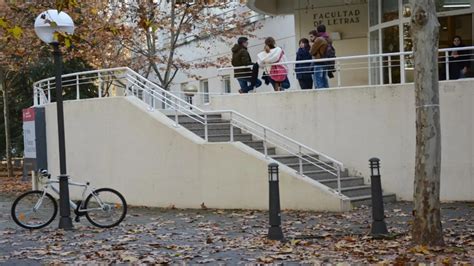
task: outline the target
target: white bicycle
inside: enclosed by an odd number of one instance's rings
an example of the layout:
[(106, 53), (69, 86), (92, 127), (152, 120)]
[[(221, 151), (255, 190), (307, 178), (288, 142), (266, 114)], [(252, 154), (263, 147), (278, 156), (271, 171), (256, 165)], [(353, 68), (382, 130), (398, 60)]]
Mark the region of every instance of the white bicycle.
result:
[[(116, 190), (109, 188), (103, 188), (97, 189), (91, 188), (89, 182), (83, 183), (69, 182), (69, 186), (83, 187), (82, 200), (76, 202), (70, 201), (70, 206), (73, 210), (76, 216), (75, 221), (79, 223), (79, 217), (85, 216), (90, 223), (98, 227), (104, 228), (108, 228), (116, 226), (125, 218), (127, 211), (127, 205), (124, 197)], [(56, 217), (58, 210), (58, 205), (56, 201), (48, 191), (52, 191), (59, 196), (59, 190), (51, 184), (58, 184), (59, 180), (51, 180), (51, 176), (47, 170), (40, 170), (39, 175), (40, 181), (44, 181), (44, 186), (43, 190), (36, 190), (27, 192), (19, 196), (14, 202), (11, 209), (11, 215), (16, 224), (24, 228), (31, 229), (40, 229), (50, 224)]]

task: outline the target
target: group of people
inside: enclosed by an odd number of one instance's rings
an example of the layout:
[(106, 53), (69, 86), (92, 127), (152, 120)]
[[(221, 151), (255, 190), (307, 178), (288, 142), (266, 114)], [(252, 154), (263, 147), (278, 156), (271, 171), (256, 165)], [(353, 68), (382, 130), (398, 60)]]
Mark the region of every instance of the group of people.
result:
[[(284, 50), (276, 45), (275, 39), (271, 37), (265, 39), (263, 51), (257, 55), (257, 62), (253, 64), (248, 49), (248, 38), (244, 37), (240, 37), (237, 42), (232, 48), (232, 66), (234, 66), (234, 76), (238, 80), (240, 87), (239, 93), (246, 93), (262, 85), (262, 81), (258, 78), (259, 74), (260, 66), (263, 66), (263, 73), (262, 78), (267, 85), (270, 83), (275, 91), (280, 91), (290, 88), (290, 83), (288, 76), (288, 67), (285, 63), (287, 60)], [(335, 51), (332, 45), (332, 41), (327, 33), (324, 25), (319, 25), (316, 30), (312, 30), (309, 34), (309, 40), (303, 37), (299, 42), (299, 48), (296, 57), (297, 61), (326, 58), (335, 56)], [(314, 84), (315, 88), (329, 88), (328, 77), (332, 76), (331, 62), (305, 62), (295, 64), (295, 73), (300, 85), (301, 89), (312, 89)]]

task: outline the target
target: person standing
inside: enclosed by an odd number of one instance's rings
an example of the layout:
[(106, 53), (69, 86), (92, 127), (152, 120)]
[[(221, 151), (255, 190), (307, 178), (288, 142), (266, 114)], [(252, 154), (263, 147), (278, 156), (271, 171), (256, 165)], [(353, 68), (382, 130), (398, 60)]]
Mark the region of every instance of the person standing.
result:
[[(253, 64), (252, 63), (250, 55), (248, 52), (248, 38), (244, 37), (240, 37), (235, 45), (231, 48), (232, 54), (232, 66), (237, 67), (249, 66)], [(258, 78), (253, 86), (251, 81), (252, 77), (252, 69), (249, 67), (247, 68), (242, 68), (234, 69), (234, 76), (238, 81), (240, 86), (239, 93), (247, 93), (252, 90), (256, 87), (260, 87), (262, 83)]]
[[(328, 47), (330, 40), (329, 36), (326, 32), (326, 28), (324, 24), (320, 24), (317, 29), (310, 32), (310, 40), (313, 42), (311, 47), (310, 52), (314, 59), (321, 59), (326, 58), (326, 51)], [(326, 62), (316, 62), (313, 64), (314, 68), (314, 82), (315, 88), (319, 89), (324, 88), (329, 88), (328, 78), (327, 71), (327, 66)]]
[(288, 68), (285, 64), (273, 65), (271, 64), (282, 63), (287, 61), (285, 53), (282, 48), (276, 46), (276, 42), (273, 37), (268, 37), (265, 41), (264, 51), (260, 52), (258, 55), (258, 61), (257, 61), (259, 65), (265, 65), (265, 72), (268, 76), (273, 87), (275, 91), (281, 91), (290, 87), (290, 83), (287, 76), (288, 72)]
[[(301, 89), (305, 90), (306, 89), (312, 89), (313, 85), (313, 79), (312, 77), (314, 72), (313, 70), (312, 63), (296, 63), (295, 68), (296, 78), (298, 79)], [(299, 42), (299, 48), (296, 55), (296, 61), (309, 60), (313, 59), (310, 53), (310, 47), (309, 40), (303, 37)]]
[[(461, 51), (453, 51), (449, 52), (449, 76), (450, 80), (454, 80), (464, 78), (467, 72), (470, 63), (470, 59), (468, 55), (465, 55), (469, 52), (466, 49)], [(455, 36), (453, 39), (453, 43), (451, 48), (456, 48), (465, 47), (460, 36)]]

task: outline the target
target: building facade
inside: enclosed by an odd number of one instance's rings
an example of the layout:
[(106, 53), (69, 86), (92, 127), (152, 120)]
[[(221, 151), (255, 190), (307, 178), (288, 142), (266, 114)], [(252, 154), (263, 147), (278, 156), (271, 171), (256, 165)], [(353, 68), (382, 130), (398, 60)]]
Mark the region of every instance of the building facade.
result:
[[(409, 0), (300, 0), (296, 1), (278, 0), (249, 0), (247, 4), (252, 9), (258, 12), (270, 15), (293, 14), (295, 21), (295, 32), (297, 38), (306, 36), (309, 31), (319, 24), (325, 24), (334, 41), (338, 56), (405, 52), (412, 50), (410, 27), (411, 5)], [(460, 36), (465, 46), (473, 46), (474, 24), (473, 18), (474, 8), (474, 0), (436, 0), (436, 4), (440, 25), (440, 33), (439, 48), (445, 48), (450, 47), (454, 36)], [(413, 75), (412, 62), (410, 56), (392, 57), (370, 62), (370, 71), (357, 71), (350, 78), (353, 84), (365, 83), (375, 84), (400, 83), (413, 81)], [(445, 78), (442, 64), (440, 65), (440, 79)]]

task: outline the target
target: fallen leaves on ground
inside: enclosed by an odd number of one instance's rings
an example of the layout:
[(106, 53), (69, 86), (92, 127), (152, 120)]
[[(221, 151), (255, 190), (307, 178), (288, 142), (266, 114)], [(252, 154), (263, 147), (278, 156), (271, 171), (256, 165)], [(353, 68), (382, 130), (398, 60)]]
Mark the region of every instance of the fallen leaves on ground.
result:
[(398, 203), (387, 209), (387, 223), (392, 237), (381, 239), (374, 239), (369, 235), (371, 222), (370, 209), (362, 208), (346, 213), (326, 213), (287, 211), (282, 212), (282, 228), (286, 238), (284, 242), (268, 240), (266, 236), (268, 229), (268, 213), (259, 211), (235, 211), (206, 209), (196, 210), (180, 210), (175, 207), (162, 209), (140, 208), (130, 208), (130, 214), (124, 222), (117, 227), (109, 229), (99, 229), (91, 226), (85, 221), (75, 225), (77, 229), (71, 232), (56, 230), (56, 225), (32, 232), (13, 227), (0, 232), (0, 261), (19, 260), (28, 259), (44, 263), (61, 264), (75, 263), (86, 264), (108, 263), (119, 264), (166, 264), (175, 263), (206, 264), (235, 264), (239, 263), (266, 264), (288, 262), (313, 264), (336, 263), (407, 264), (432, 262), (439, 265), (466, 264), (474, 264), (474, 223), (470, 217), (474, 217), (474, 207), (465, 204), (459, 208), (447, 208), (444, 212), (445, 247), (412, 246), (409, 226), (411, 207), (408, 203)]
[(31, 181), (22, 181), (22, 177), (16, 177), (12, 178), (4, 177), (0, 177), (0, 194), (3, 193), (16, 194), (20, 194), (28, 191), (31, 190)]

